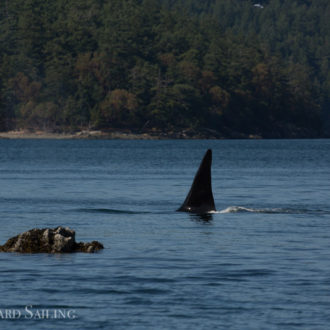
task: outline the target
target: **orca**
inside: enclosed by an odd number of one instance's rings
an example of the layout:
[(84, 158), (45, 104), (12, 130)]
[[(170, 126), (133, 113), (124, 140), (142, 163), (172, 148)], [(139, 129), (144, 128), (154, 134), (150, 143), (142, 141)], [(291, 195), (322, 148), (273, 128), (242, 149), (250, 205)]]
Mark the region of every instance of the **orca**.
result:
[(212, 211), (216, 211), (212, 190), (211, 177), (212, 151), (211, 149), (208, 149), (204, 156), (204, 157), (196, 174), (193, 182), (189, 192), (185, 200), (181, 206), (177, 211), (184, 212), (188, 212), (200, 214), (204, 214)]

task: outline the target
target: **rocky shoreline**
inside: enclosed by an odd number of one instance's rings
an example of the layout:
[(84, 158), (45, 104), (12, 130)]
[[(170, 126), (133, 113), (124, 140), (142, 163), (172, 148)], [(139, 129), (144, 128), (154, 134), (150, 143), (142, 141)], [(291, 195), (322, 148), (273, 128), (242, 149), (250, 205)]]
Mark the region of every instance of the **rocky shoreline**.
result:
[(179, 139), (290, 139), (313, 138), (321, 138), (322, 136), (316, 132), (297, 128), (296, 127), (284, 128), (272, 131), (264, 135), (254, 134), (248, 134), (232, 131), (228, 129), (221, 132), (211, 129), (206, 128), (198, 130), (191, 129), (187, 129), (172, 131), (163, 131), (155, 129), (144, 131), (122, 130), (116, 130), (112, 129), (106, 130), (84, 130), (72, 132), (56, 132), (37, 130), (33, 131), (29, 130), (15, 130), (4, 132), (0, 132), (0, 139), (107, 139), (130, 140), (156, 140)]
[(138, 132), (127, 130), (109, 130), (105, 131), (99, 130), (85, 130), (74, 132), (65, 133), (41, 131), (13, 130), (15, 131), (0, 132), (0, 139), (73, 139), (107, 139), (130, 140), (154, 140), (177, 139), (225, 139), (225, 136), (221, 136), (218, 132), (210, 130), (202, 131), (185, 130), (179, 131), (170, 131), (166, 132), (153, 130), (144, 132)]

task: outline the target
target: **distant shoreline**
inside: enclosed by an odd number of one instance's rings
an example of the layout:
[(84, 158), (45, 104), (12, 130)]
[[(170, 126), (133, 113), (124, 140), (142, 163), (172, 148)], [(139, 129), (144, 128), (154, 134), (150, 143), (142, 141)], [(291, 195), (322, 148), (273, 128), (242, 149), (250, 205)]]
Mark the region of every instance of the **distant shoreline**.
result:
[(118, 139), (135, 140), (140, 139), (142, 140), (159, 139), (159, 138), (146, 133), (142, 134), (129, 133), (121, 132), (116, 132), (88, 131), (81, 131), (73, 133), (56, 133), (41, 131), (37, 131), (33, 132), (21, 130), (14, 131), (0, 132), (0, 139), (57, 139), (61, 140), (70, 139)]
[(258, 135), (238, 133), (232, 132), (229, 134), (222, 135), (218, 132), (211, 130), (195, 131), (191, 130), (173, 131), (164, 132), (160, 131), (136, 132), (125, 130), (109, 130), (105, 131), (99, 130), (83, 130), (75, 132), (50, 132), (39, 130), (34, 131), (26, 130), (11, 130), (13, 131), (0, 132), (0, 139), (53, 139), (64, 140), (85, 139), (94, 140), (92, 139), (133, 140), (158, 140), (181, 139), (187, 139), (191, 140), (202, 139), (215, 139), (219, 140), (230, 139), (267, 139), (271, 138), (276, 139), (306, 139), (322, 138), (321, 136), (305, 135), (301, 136), (297, 135), (289, 136), (283, 136), (265, 137)]
[[(161, 131), (135, 132), (128, 130), (110, 130), (106, 131), (98, 130), (84, 130), (68, 133), (49, 132), (40, 130), (33, 131), (25, 130), (11, 130), (13, 131), (0, 132), (0, 139), (77, 139), (107, 139), (130, 140), (154, 140), (177, 139), (224, 139), (227, 138), (214, 131), (210, 131), (200, 132), (187, 130), (163, 132)], [(248, 137), (252, 139), (252, 136)]]

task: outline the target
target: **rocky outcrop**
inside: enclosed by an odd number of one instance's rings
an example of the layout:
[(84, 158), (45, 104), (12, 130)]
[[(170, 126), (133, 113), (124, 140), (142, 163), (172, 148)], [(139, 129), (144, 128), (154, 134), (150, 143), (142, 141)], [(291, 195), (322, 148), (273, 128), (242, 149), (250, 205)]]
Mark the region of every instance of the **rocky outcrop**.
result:
[(27, 231), (9, 239), (4, 245), (0, 246), (0, 252), (36, 253), (62, 253), (83, 252), (92, 253), (97, 251), (103, 249), (103, 245), (97, 241), (93, 241), (89, 243), (77, 243), (75, 240), (75, 231), (67, 227), (61, 227), (61, 226), (53, 229), (49, 228), (41, 229), (34, 229)]

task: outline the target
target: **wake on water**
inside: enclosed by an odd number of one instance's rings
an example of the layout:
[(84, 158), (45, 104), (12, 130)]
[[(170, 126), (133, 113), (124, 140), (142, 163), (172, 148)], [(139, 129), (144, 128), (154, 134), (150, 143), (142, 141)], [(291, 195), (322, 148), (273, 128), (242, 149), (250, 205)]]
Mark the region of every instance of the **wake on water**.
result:
[(260, 208), (262, 209), (255, 208), (251, 208), (240, 206), (231, 206), (219, 211), (212, 211), (209, 213), (217, 213), (221, 214), (232, 213), (248, 213), (246, 212), (253, 213), (274, 214), (306, 214), (311, 213), (316, 214), (314, 213), (324, 214), (329, 212), (322, 210), (301, 209), (295, 208)]
[[(207, 214), (217, 214), (240, 213), (250, 213), (271, 214), (317, 214), (321, 215), (326, 214), (330, 214), (329, 210), (314, 209), (298, 208), (256, 208), (240, 206), (230, 206), (222, 210), (216, 211), (211, 211)], [(94, 213), (122, 214), (145, 214), (156, 213), (149, 211), (143, 211), (121, 210), (117, 209), (97, 208), (83, 208), (77, 210), (81, 212)], [(163, 214), (168, 212), (159, 212)]]
[(222, 214), (229, 213), (291, 213), (292, 210), (287, 209), (275, 208), (267, 208), (263, 209), (251, 208), (240, 206), (231, 206), (222, 210), (213, 212), (211, 213), (218, 213)]
[(255, 209), (249, 208), (238, 206), (231, 206), (219, 211), (210, 212), (213, 213), (219, 213), (221, 214), (230, 213), (249, 212), (254, 212), (257, 210)]

